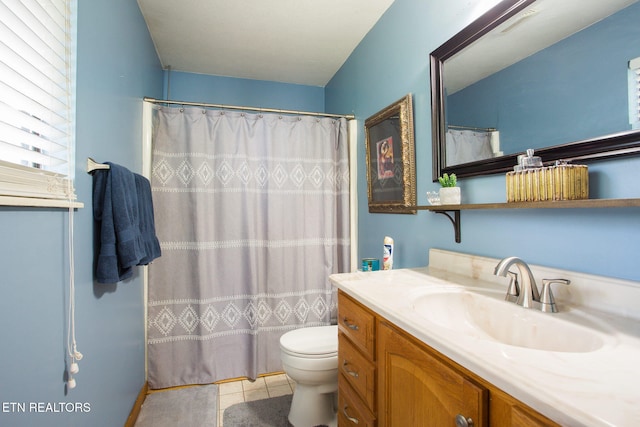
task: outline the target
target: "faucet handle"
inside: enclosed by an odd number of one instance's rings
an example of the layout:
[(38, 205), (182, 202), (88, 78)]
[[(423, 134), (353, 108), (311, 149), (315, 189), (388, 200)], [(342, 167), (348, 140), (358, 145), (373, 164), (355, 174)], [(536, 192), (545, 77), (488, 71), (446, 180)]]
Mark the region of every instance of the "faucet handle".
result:
[(505, 298), (506, 301), (515, 302), (520, 293), (520, 286), (518, 280), (518, 274), (510, 271), (507, 272), (510, 280)]
[(551, 288), (551, 284), (556, 283), (567, 285), (571, 284), (569, 279), (542, 279), (542, 289), (540, 297), (540, 307), (541, 311), (546, 312), (550, 312), (554, 313), (558, 311), (555, 302)]

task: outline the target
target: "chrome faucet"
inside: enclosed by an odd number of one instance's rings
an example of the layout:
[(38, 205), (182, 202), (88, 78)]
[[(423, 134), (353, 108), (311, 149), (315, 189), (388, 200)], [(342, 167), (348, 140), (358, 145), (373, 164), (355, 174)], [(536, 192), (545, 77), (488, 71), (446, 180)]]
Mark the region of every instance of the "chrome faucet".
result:
[[(535, 279), (528, 265), (521, 259), (517, 257), (509, 257), (501, 260), (495, 268), (494, 274), (499, 276), (510, 277), (510, 282), (505, 299), (520, 305), (525, 308), (534, 308), (546, 312), (550, 312), (554, 313), (558, 311), (555, 302), (551, 289), (551, 284), (557, 283), (569, 285), (570, 281), (566, 279), (543, 279), (542, 296), (536, 285)], [(508, 270), (512, 265), (516, 265), (519, 271), (521, 279), (519, 283), (517, 274)]]
[(528, 265), (521, 259), (517, 257), (508, 257), (500, 261), (496, 267), (494, 273), (495, 275), (507, 277), (509, 269), (512, 265), (516, 265), (518, 267), (521, 279), (520, 282), (519, 291), (515, 303), (524, 307), (525, 308), (539, 308), (533, 303), (540, 302), (540, 295), (532, 273)]

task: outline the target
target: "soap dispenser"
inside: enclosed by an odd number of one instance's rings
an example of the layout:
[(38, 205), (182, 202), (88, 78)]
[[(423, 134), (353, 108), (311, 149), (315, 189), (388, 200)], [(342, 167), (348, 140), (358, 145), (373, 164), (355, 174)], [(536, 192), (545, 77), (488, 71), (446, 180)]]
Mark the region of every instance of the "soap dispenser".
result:
[(527, 149), (526, 154), (522, 154), (518, 156), (518, 164), (514, 167), (514, 171), (521, 171), (527, 169), (531, 169), (543, 167), (543, 164), (540, 156), (534, 156), (534, 149), (529, 148), (531, 149)]

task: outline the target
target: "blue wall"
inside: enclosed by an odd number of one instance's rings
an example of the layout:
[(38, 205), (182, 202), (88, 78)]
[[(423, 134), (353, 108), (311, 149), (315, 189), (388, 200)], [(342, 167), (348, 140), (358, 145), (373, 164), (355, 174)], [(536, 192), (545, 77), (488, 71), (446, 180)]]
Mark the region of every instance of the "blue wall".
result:
[(293, 110), (313, 112), (324, 112), (324, 88), (320, 87), (236, 78), (172, 71), (165, 73), (165, 88), (164, 99), (230, 105)]
[(640, 26), (636, 24), (640, 19), (640, 3), (636, 3), (574, 35), (456, 93), (447, 98), (447, 116), (449, 123), (477, 127), (492, 127), (499, 128), (503, 151), (508, 154), (523, 152), (528, 148), (550, 146), (631, 129), (629, 121), (628, 64), (630, 59), (640, 56)]
[[(463, 0), (449, 0), (445, 8), (440, 0), (396, 0), (390, 8), (357, 48), (327, 86), (325, 92), (326, 112), (354, 112), (360, 123), (358, 146), (359, 257), (381, 257), (383, 236), (389, 235), (395, 238), (394, 267), (413, 267), (427, 264), (429, 248), (440, 248), (494, 257), (519, 256), (531, 263), (636, 280), (640, 280), (640, 271), (637, 267), (638, 245), (640, 238), (639, 208), (544, 210), (498, 210), (462, 212), (462, 243), (456, 245), (451, 224), (443, 216), (424, 211), (414, 215), (369, 214), (367, 206), (363, 123), (365, 119), (408, 93), (413, 93), (416, 149), (418, 204), (427, 204), (426, 191), (439, 188), (431, 179), (431, 122), (429, 76), (429, 53), (494, 5), (498, 1), (470, 2)], [(590, 164), (591, 198), (640, 197), (640, 187), (633, 181), (640, 176), (640, 158), (596, 162)], [(462, 179), (459, 184), (463, 194), (463, 202), (476, 203), (505, 201), (505, 178), (501, 175)], [(572, 125), (580, 128), (579, 122)]]
[(146, 96), (162, 97), (163, 74), (144, 21), (135, 1), (125, 0), (79, 1), (78, 34), (76, 187), (79, 199), (86, 206), (75, 213), (76, 289), (76, 325), (78, 349), (84, 356), (76, 376), (77, 388), (66, 391), (64, 383), (67, 315), (65, 307), (68, 285), (66, 238), (68, 213), (62, 209), (0, 208), (0, 256), (2, 268), (0, 295), (0, 315), (2, 319), (0, 365), (0, 401), (6, 405), (12, 402), (29, 404), (66, 402), (88, 404), (89, 413), (10, 413), (0, 408), (0, 426), (123, 426), (144, 383), (144, 355), (143, 296), (141, 273), (126, 282), (111, 286), (95, 284), (93, 280), (93, 257), (92, 180), (85, 170), (88, 155), (99, 161), (115, 161), (135, 171), (141, 170), (141, 97)]

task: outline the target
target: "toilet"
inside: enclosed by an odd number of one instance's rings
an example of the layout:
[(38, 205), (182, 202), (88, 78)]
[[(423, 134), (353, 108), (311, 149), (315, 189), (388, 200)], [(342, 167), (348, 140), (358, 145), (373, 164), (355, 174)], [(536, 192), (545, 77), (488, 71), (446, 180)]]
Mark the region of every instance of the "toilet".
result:
[(332, 326), (308, 327), (287, 332), (280, 337), (281, 359), (284, 372), (295, 381), (296, 385), (288, 418), (290, 423), (295, 427), (310, 427), (322, 425), (330, 426), (336, 426), (336, 394), (338, 386), (338, 328), (336, 324)]

